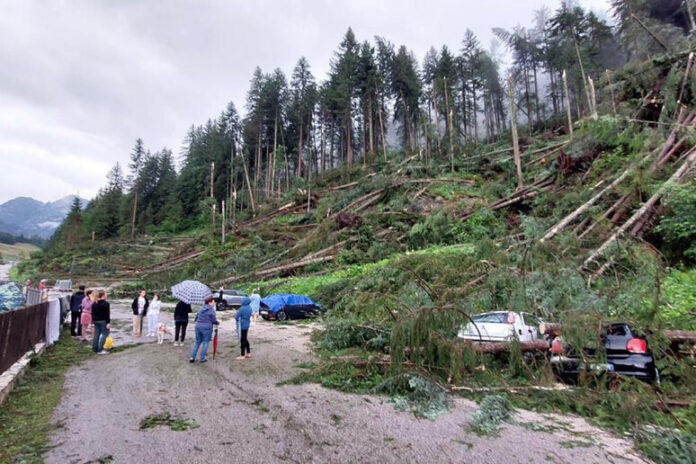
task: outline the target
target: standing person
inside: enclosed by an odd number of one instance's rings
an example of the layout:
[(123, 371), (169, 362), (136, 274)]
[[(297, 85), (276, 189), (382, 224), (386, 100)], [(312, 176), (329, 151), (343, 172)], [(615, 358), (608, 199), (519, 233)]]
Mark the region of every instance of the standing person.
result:
[(261, 298), (256, 288), (250, 297), (251, 302), (250, 304), (252, 311), (252, 320), (257, 323), (260, 307)]
[(235, 316), (236, 323), (241, 330), (240, 344), (241, 350), (241, 355), (235, 359), (242, 360), (251, 357), (250, 349), (250, 345), (248, 341), (248, 333), (250, 325), (252, 313), (252, 309), (250, 305), (251, 299), (247, 297), (242, 300), (242, 305), (237, 312)]
[(106, 299), (108, 294), (103, 290), (99, 290), (97, 297), (97, 301), (93, 303), (91, 308), (92, 312), (92, 321), (94, 325), (95, 331), (93, 338), (92, 348), (95, 353), (102, 354), (106, 354), (109, 352), (104, 350), (104, 345), (107, 337), (110, 331), (110, 304)]
[(93, 290), (87, 290), (83, 299), (81, 303), (81, 316), (80, 320), (82, 328), (82, 341), (88, 341), (89, 339), (87, 333), (91, 332), (91, 335), (94, 336), (94, 331), (92, 327), (92, 317), (91, 308), (94, 301), (93, 294), (94, 296)]
[(133, 337), (140, 337), (142, 329), (142, 317), (144, 317), (147, 311), (149, 304), (146, 294), (145, 290), (141, 290), (138, 295), (133, 301), (131, 306), (133, 313)]
[(151, 302), (147, 311), (147, 315), (148, 323), (147, 327), (148, 329), (148, 336), (155, 336), (157, 332), (158, 327), (157, 327), (161, 306), (161, 302), (158, 294), (154, 292)]
[(198, 311), (195, 318), (196, 322), (195, 332), (196, 336), (195, 342), (191, 353), (190, 362), (194, 364), (199, 347), (202, 345), (202, 351), (200, 357), (200, 362), (205, 364), (208, 345), (212, 336), (213, 325), (217, 325), (220, 323), (216, 318), (216, 314), (214, 306), (214, 297), (211, 295), (205, 298), (205, 303), (202, 308)]
[(189, 320), (189, 315), (192, 311), (191, 305), (182, 301), (178, 301), (174, 312), (175, 330), (174, 346), (183, 346), (187, 327)]
[(71, 296), (70, 301), (71, 318), (70, 331), (72, 336), (81, 336), (82, 331), (82, 327), (80, 322), (81, 310), (81, 305), (83, 300), (85, 296), (85, 285), (80, 285), (77, 292), (76, 292)]

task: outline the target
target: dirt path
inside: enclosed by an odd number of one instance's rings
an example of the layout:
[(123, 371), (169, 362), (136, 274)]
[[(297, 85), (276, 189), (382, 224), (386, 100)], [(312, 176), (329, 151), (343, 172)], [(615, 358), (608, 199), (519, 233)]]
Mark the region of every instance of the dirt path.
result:
[[(253, 358), (241, 362), (233, 360), (237, 354), (232, 313), (224, 313), (220, 331), (220, 351), (216, 360), (203, 364), (188, 364), (190, 339), (184, 347), (173, 347), (170, 340), (160, 345), (137, 340), (141, 345), (124, 351), (94, 358), (68, 372), (62, 402), (54, 413), (54, 420), (59, 426), (51, 438), (53, 447), (46, 456), (46, 463), (77, 463), (96, 462), (109, 456), (117, 463), (215, 463), (219, 462), (368, 463), (440, 462), (445, 463), (538, 462), (575, 463), (642, 462), (631, 449), (630, 443), (590, 426), (581, 419), (521, 412), (517, 416), (518, 425), (504, 425), (497, 437), (479, 437), (468, 430), (469, 416), (477, 407), (472, 401), (456, 399), (454, 409), (434, 421), (418, 419), (409, 413), (397, 412), (385, 397), (351, 395), (325, 389), (317, 385), (277, 386), (281, 382), (300, 371), (295, 365), (313, 358), (306, 342), (312, 327), (306, 324), (282, 326), (264, 322), (254, 325), (250, 331)], [(184, 431), (175, 431), (163, 426), (140, 431), (139, 422), (149, 414), (169, 413), (194, 420), (201, 426)], [(127, 332), (129, 313), (125, 305), (115, 305), (116, 344), (133, 343)], [(531, 431), (521, 423), (539, 423), (542, 431)], [(171, 314), (163, 314), (163, 321), (171, 324)]]

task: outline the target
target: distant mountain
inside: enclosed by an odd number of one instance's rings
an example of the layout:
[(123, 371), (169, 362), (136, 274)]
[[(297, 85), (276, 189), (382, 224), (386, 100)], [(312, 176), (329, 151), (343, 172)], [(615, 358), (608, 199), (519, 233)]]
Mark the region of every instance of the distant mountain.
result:
[[(16, 236), (23, 235), (27, 237), (35, 236), (43, 238), (49, 238), (67, 215), (75, 196), (70, 195), (56, 201), (44, 203), (35, 199), (27, 197), (17, 197), (0, 205), (0, 231), (9, 233)], [(88, 200), (81, 199), (84, 208)]]

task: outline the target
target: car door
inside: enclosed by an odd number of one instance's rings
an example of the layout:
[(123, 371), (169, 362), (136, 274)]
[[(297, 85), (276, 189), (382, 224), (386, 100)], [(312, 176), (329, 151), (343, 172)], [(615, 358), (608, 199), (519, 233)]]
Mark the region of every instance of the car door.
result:
[(539, 337), (539, 333), (538, 329), (540, 321), (536, 317), (531, 314), (522, 312), (524, 313), (521, 313), (523, 321), (522, 332), (520, 336), (520, 341), (536, 341)]

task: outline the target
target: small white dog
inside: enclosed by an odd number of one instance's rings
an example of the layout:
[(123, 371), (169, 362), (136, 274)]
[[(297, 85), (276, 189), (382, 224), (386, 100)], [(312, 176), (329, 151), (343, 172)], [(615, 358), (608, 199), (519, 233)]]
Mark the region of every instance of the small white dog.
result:
[(164, 340), (164, 335), (167, 334), (171, 334), (171, 330), (163, 323), (159, 323), (157, 327), (157, 342), (158, 344), (162, 344)]

